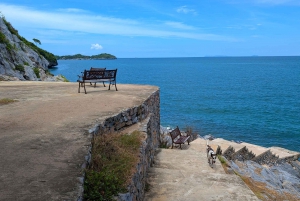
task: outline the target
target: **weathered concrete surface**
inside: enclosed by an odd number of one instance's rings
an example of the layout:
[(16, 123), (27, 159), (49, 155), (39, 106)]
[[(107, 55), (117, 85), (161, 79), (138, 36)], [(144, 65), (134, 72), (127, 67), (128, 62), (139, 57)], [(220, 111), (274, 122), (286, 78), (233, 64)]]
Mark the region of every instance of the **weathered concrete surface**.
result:
[(212, 169), (207, 162), (206, 151), (206, 141), (202, 139), (197, 139), (189, 145), (184, 145), (183, 150), (177, 149), (160, 149), (157, 155), (154, 167), (150, 168), (150, 171), (148, 181), (150, 185), (149, 190), (146, 194), (145, 199), (147, 201), (165, 201), (169, 200), (176, 201), (198, 201), (202, 200), (209, 201), (233, 201), (231, 200), (240, 201), (240, 200), (249, 201), (259, 200), (249, 188), (244, 183), (238, 176), (226, 174), (218, 160)]
[(81, 166), (84, 162), (87, 151), (90, 141), (87, 134), (87, 130), (106, 118), (125, 109), (141, 104), (146, 98), (159, 88), (152, 86), (126, 85), (118, 85), (118, 91), (112, 90), (108, 91), (106, 87), (99, 85), (95, 88), (87, 86), (87, 90), (88, 94), (81, 93), (77, 93), (78, 83), (27, 82), (0, 82), (0, 99), (5, 98), (14, 99), (18, 101), (7, 105), (0, 105), (0, 196), (0, 200), (75, 200), (78, 195), (78, 190), (79, 182), (78, 177), (82, 176), (82, 170)]

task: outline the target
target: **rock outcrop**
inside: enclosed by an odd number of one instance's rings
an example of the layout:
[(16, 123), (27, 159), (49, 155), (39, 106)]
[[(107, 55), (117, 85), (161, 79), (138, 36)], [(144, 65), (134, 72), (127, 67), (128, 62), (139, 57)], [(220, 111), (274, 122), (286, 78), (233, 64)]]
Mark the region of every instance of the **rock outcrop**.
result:
[[(19, 35), (17, 31), (2, 17), (0, 17), (0, 80), (31, 80), (35, 81), (39, 80), (46, 81), (56, 81), (60, 79), (60, 78), (49, 73), (48, 68), (52, 66), (57, 65), (57, 60), (47, 61), (44, 56), (39, 53), (27, 45), (29, 44), (34, 45)], [(37, 47), (35, 47), (43, 52), (43, 53), (53, 55)]]

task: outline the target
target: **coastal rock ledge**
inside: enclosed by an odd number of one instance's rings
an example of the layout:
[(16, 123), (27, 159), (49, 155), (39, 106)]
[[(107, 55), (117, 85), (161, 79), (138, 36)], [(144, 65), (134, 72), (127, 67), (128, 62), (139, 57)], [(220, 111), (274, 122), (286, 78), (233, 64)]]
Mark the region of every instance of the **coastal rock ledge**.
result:
[[(6, 21), (4, 17), (0, 17), (0, 81), (28, 80), (37, 81), (64, 81), (60, 76), (54, 76), (49, 72), (48, 67), (57, 65), (57, 61), (50, 61), (46, 60), (44, 56), (37, 52), (27, 45), (29, 44), (34, 45), (22, 37), (18, 35), (18, 32), (12, 27), (10, 23)], [(37, 47), (35, 47), (45, 53), (50, 55), (51, 54)]]

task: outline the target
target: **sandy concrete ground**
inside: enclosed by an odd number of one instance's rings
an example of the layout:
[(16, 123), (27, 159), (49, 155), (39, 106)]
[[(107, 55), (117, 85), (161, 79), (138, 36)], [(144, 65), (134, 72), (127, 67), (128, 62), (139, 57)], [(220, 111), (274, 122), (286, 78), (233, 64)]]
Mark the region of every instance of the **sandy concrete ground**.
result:
[(100, 84), (95, 88), (87, 86), (87, 94), (77, 92), (78, 84), (74, 83), (32, 82), (0, 82), (0, 99), (7, 98), (18, 100), (16, 102), (5, 105), (0, 105), (0, 196), (0, 200), (75, 200), (78, 195), (79, 177), (83, 175), (81, 166), (84, 162), (90, 142), (87, 132), (95, 123), (103, 120), (107, 117), (120, 112), (123, 109), (129, 108), (139, 104), (159, 88), (152, 86), (126, 85), (118, 85), (118, 91), (114, 91), (114, 87), (109, 91)]

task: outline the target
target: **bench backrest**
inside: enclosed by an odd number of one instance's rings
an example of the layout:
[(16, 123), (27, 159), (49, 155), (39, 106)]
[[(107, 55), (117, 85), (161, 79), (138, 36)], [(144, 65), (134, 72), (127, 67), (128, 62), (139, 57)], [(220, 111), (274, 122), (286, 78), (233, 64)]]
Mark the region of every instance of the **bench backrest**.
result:
[(92, 67), (91, 66), (90, 71), (103, 71), (107, 69), (105, 68), (98, 68)]
[(175, 129), (170, 132), (170, 135), (173, 141), (175, 138), (176, 138), (181, 135), (181, 133), (178, 127), (178, 125)]
[(117, 69), (113, 70), (105, 70), (104, 73), (104, 79), (114, 79), (115, 80), (116, 79)]
[(116, 77), (117, 69), (113, 70), (98, 70), (92, 69), (94, 70), (86, 70), (84, 71), (83, 80), (89, 80), (106, 79), (115, 79)]

